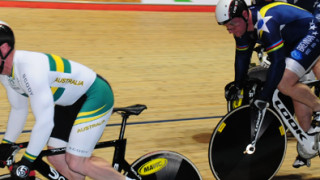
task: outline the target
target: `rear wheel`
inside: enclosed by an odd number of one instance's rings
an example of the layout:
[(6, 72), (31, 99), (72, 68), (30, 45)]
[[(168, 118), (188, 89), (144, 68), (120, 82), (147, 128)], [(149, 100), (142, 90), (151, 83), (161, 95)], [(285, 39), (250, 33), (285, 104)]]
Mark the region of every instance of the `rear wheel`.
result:
[(200, 180), (202, 179), (198, 170), (192, 162), (184, 156), (178, 153), (170, 151), (158, 151), (156, 152), (150, 153), (143, 156), (134, 162), (131, 166), (142, 178), (142, 180), (184, 180), (189, 179), (196, 180)]
[(252, 124), (250, 118), (250, 105), (244, 105), (228, 113), (219, 123), (213, 132), (209, 145), (209, 159), (210, 167), (214, 175), (218, 179), (227, 180), (240, 179), (238, 178), (251, 180), (264, 179), (271, 179), (276, 174), (280, 167), (285, 156), (286, 146), (286, 135), (284, 126), (275, 112), (269, 108), (267, 110), (256, 145), (256, 151), (252, 154), (244, 154), (245, 149), (251, 142), (251, 130)]

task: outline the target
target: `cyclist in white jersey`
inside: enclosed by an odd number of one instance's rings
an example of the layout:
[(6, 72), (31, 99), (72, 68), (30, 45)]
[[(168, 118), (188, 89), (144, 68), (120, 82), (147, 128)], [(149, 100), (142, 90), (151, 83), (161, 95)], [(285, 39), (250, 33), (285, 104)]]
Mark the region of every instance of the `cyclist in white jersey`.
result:
[[(11, 105), (11, 109), (5, 135), (0, 146), (0, 160), (5, 160), (10, 153), (12, 143), (16, 141), (23, 129), (28, 115), (28, 98), (35, 118), (35, 123), (32, 129), (28, 146), (21, 160), (14, 164), (12, 174), (16, 179), (24, 179), (28, 173), (18, 173), (22, 169), (28, 172), (32, 169), (32, 163), (47, 144), (49, 148), (66, 147), (66, 154), (48, 157), (48, 161), (60, 172), (69, 179), (74, 179), (78, 180), (83, 179), (87, 176), (93, 179), (102, 179), (123, 180), (127, 178), (112, 168), (106, 161), (101, 158), (91, 156), (92, 151), (102, 134), (113, 109), (114, 99), (111, 88), (107, 82), (90, 69), (80, 64), (52, 54), (47, 54), (35, 52), (16, 50), (14, 48), (14, 36), (10, 27), (5, 22), (0, 22), (0, 53), (1, 63), (0, 65), (1, 81), (7, 92), (8, 99)], [(22, 168), (25, 166), (27, 170)]]

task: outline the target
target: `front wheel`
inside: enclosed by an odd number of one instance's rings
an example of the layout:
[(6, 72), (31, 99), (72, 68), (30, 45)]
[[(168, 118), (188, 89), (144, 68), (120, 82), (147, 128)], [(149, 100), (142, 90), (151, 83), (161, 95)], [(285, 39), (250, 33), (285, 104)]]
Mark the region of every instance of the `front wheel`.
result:
[(140, 176), (144, 180), (184, 180), (188, 179), (193, 180), (202, 180), (202, 179), (198, 170), (192, 162), (184, 156), (178, 153), (170, 151), (155, 151), (157, 152), (150, 153), (143, 156), (134, 162), (131, 166)]
[(248, 154), (244, 153), (247, 146), (251, 143), (252, 139), (251, 134), (253, 125), (250, 119), (250, 105), (245, 105), (230, 112), (221, 120), (213, 132), (209, 145), (209, 159), (210, 167), (215, 177), (222, 180), (246, 179), (250, 180), (265, 179), (263, 180), (271, 179), (276, 174), (280, 167), (285, 156), (286, 146), (286, 136), (285, 129), (280, 119), (274, 111), (268, 108), (260, 131), (256, 145), (256, 151), (252, 154)]

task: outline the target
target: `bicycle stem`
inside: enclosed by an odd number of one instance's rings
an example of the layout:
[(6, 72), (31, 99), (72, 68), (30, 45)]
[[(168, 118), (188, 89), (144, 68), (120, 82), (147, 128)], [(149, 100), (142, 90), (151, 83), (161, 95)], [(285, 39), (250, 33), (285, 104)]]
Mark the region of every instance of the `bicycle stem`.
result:
[(242, 153), (247, 154), (252, 154), (254, 153), (256, 149), (256, 145), (261, 128), (265, 115), (266, 111), (266, 108), (265, 108), (261, 110), (258, 110), (258, 115), (257, 120), (255, 126), (253, 137), (253, 141), (249, 144), (247, 146), (244, 152)]

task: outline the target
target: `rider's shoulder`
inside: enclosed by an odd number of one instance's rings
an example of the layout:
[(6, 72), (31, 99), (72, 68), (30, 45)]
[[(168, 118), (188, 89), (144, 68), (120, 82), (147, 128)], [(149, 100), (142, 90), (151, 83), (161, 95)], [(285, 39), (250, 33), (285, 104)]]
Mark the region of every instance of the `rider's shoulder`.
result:
[(14, 62), (16, 63), (33, 64), (39, 63), (43, 60), (46, 60), (47, 58), (47, 56), (43, 53), (30, 51), (22, 50), (16, 50), (14, 57)]
[(47, 70), (49, 69), (44, 67), (49, 67), (48, 62), (49, 64), (47, 56), (43, 53), (30, 51), (21, 50), (17, 50), (14, 55), (14, 69), (15, 73), (31, 73), (33, 74), (39, 72), (39, 73)]
[(45, 54), (40, 52), (31, 51), (23, 50), (16, 50), (14, 58), (15, 57), (24, 59), (31, 58), (36, 58), (45, 57)]

